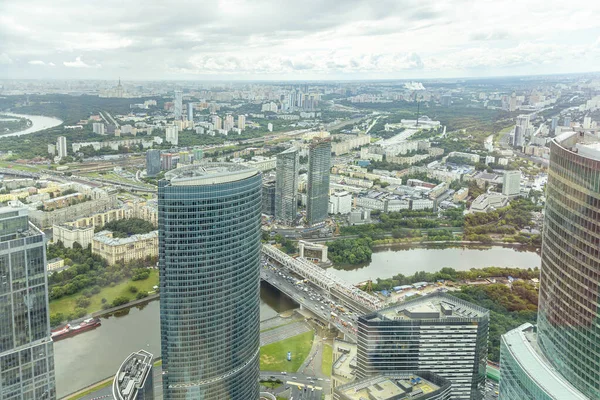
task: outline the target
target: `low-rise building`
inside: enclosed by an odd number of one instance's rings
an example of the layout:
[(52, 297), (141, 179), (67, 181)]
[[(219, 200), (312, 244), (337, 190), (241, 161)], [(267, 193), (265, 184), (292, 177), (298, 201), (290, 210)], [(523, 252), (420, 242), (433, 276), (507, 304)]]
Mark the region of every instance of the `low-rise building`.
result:
[(113, 380), (112, 387), (112, 397), (116, 400), (153, 400), (154, 396), (153, 373), (152, 374), (153, 362), (153, 355), (146, 351), (140, 350), (133, 353), (122, 363)]
[(469, 210), (470, 213), (479, 212), (486, 212), (493, 211), (497, 209), (502, 208), (508, 205), (508, 197), (500, 193), (491, 192), (482, 194), (473, 201)]
[(335, 339), (333, 344), (332, 355), (333, 362), (331, 375), (332, 391), (333, 393), (337, 387), (345, 385), (354, 381), (356, 377), (357, 347), (356, 343), (347, 342), (339, 339)]
[(73, 244), (76, 242), (84, 248), (91, 244), (94, 236), (94, 226), (89, 225), (85, 226), (81, 226), (65, 224), (53, 225), (52, 230), (53, 233), (52, 238), (53, 243), (57, 243), (60, 241), (67, 248), (73, 248)]
[(333, 400), (398, 400), (402, 399), (421, 400), (448, 400), (452, 399), (452, 386), (450, 381), (440, 376), (427, 371), (415, 371), (413, 372), (403, 372), (393, 373), (360, 379), (350, 383), (337, 387), (333, 392)]
[(54, 258), (52, 259), (47, 261), (47, 270), (49, 271), (53, 271), (61, 268), (64, 267), (64, 259), (60, 258)]
[(330, 195), (329, 200), (329, 214), (342, 214), (344, 215), (350, 213), (352, 206), (352, 196), (349, 192), (344, 191), (340, 192), (336, 192)]
[(463, 201), (467, 198), (469, 193), (469, 189), (467, 188), (462, 188), (460, 189), (454, 193), (453, 197), (453, 201), (456, 202)]
[(97, 233), (94, 237), (92, 243), (92, 253), (97, 254), (106, 259), (109, 264), (113, 265), (119, 262), (125, 263), (133, 260), (144, 259), (147, 257), (154, 257), (158, 256), (158, 231), (154, 231), (144, 234), (139, 234), (124, 238), (114, 238), (112, 232), (106, 230)]

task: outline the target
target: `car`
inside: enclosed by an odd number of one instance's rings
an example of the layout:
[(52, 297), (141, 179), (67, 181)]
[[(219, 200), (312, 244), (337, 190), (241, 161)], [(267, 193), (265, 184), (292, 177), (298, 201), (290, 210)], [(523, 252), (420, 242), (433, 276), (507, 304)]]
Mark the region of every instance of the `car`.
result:
[(287, 375), (287, 372), (281, 372), (281, 375)]
[(292, 379), (297, 380), (297, 377), (292, 377)]

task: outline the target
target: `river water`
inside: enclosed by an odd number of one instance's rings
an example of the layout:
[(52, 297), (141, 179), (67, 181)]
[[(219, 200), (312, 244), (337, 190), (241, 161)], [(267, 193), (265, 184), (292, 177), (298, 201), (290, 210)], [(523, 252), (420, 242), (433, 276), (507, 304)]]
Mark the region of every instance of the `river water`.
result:
[(63, 121), (59, 119), (51, 117), (34, 115), (26, 115), (4, 112), (0, 114), (21, 118), (25, 118), (32, 121), (32, 125), (28, 128), (22, 131), (10, 133), (4, 135), (0, 135), (0, 138), (25, 135), (28, 134), (55, 127), (63, 123)]
[[(57, 394), (59, 398), (114, 374), (126, 356), (140, 349), (145, 349), (156, 356), (160, 356), (159, 310), (159, 301), (153, 301), (144, 306), (130, 309), (124, 315), (105, 318), (98, 329), (54, 343)], [(540, 265), (540, 259), (537, 253), (521, 251), (506, 247), (489, 247), (484, 249), (468, 248), (399, 248), (382, 248), (374, 253), (370, 264), (349, 270), (340, 270), (330, 269), (330, 271), (351, 283), (357, 283), (368, 279), (387, 278), (399, 273), (410, 275), (418, 271), (434, 272), (444, 267), (450, 267), (460, 270), (465, 270), (490, 266), (532, 268)], [(269, 319), (279, 312), (291, 309), (295, 306), (289, 299), (268, 285), (261, 285), (261, 320)]]
[(445, 267), (450, 267), (456, 270), (468, 270), (472, 268), (480, 268), (492, 266), (499, 267), (507, 267), (530, 268), (540, 267), (540, 257), (536, 252), (523, 250), (516, 247), (493, 246), (476, 248), (471, 246), (453, 247), (442, 246), (412, 247), (394, 246), (380, 249), (373, 253), (371, 262), (365, 265), (348, 267), (341, 269), (330, 268), (329, 271), (350, 283), (355, 284), (369, 280), (375, 280), (379, 278), (390, 278), (397, 274), (408, 276), (420, 271), (435, 272)]

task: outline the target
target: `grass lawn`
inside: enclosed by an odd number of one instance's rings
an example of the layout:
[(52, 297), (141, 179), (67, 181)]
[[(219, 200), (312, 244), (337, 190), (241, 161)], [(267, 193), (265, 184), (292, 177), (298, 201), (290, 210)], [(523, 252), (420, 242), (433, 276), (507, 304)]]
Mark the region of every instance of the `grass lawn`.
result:
[[(134, 301), (137, 294), (129, 292), (128, 287), (131, 285), (138, 287), (138, 291), (145, 291), (149, 292), (153, 291), (153, 286), (158, 286), (158, 269), (150, 269), (150, 275), (146, 280), (132, 281), (124, 281), (112, 287), (109, 286), (102, 288), (101, 292), (90, 297), (91, 304), (86, 308), (87, 314), (102, 310), (102, 298), (106, 299), (107, 303), (111, 303), (116, 297), (124, 296)], [(74, 311), (76, 307), (75, 302), (77, 298), (81, 296), (80, 292), (76, 294), (62, 297), (61, 298), (50, 302), (50, 314), (61, 313), (66, 316)]]
[(322, 373), (326, 376), (331, 376), (332, 364), (332, 359), (333, 355), (332, 352), (332, 346), (325, 344), (323, 345), (322, 364), (321, 369)]
[(278, 387), (282, 386), (282, 383), (266, 381), (260, 381), (260, 385), (267, 388), (274, 389), (278, 388)]
[[(310, 331), (299, 335), (277, 342), (264, 346), (260, 348), (260, 369), (267, 371), (277, 371), (296, 372), (309, 354), (314, 337), (314, 332)], [(287, 352), (292, 351), (292, 361), (287, 361)]]

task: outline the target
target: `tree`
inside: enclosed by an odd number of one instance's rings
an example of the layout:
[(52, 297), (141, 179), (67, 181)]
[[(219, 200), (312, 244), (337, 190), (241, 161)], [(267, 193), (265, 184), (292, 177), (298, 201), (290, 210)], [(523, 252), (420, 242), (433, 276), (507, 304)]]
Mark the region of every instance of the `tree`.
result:
[(128, 291), (135, 294), (136, 293), (138, 292), (138, 288), (136, 286), (132, 285), (131, 285), (128, 287)]

